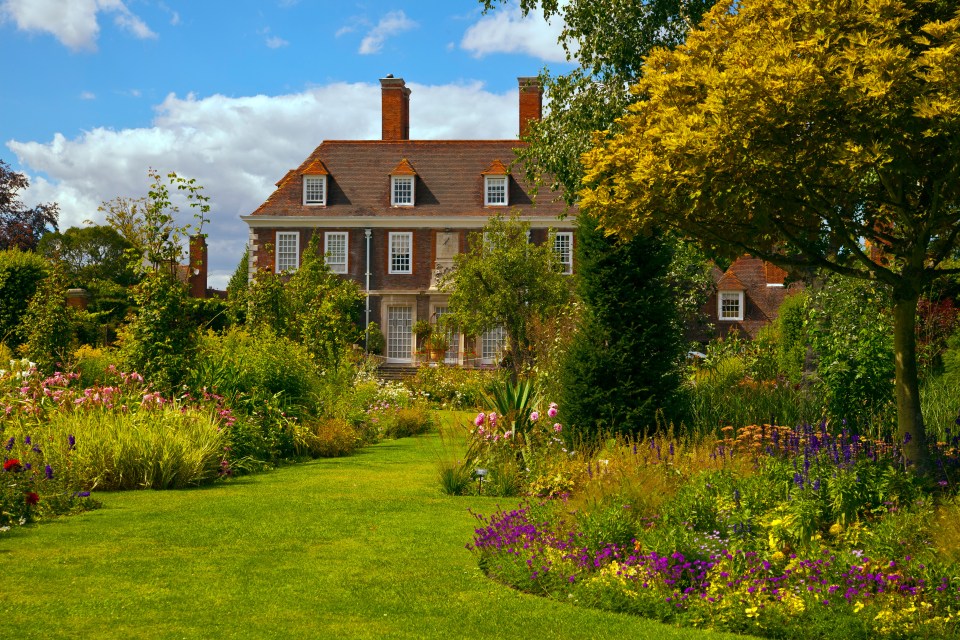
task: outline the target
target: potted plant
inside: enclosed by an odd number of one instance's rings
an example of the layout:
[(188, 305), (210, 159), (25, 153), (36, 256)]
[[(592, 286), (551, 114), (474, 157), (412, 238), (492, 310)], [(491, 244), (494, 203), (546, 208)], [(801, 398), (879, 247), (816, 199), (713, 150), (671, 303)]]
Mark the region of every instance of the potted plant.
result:
[(439, 362), (444, 359), (449, 343), (446, 335), (438, 331), (434, 333), (426, 339), (425, 349), (429, 351), (432, 362)]

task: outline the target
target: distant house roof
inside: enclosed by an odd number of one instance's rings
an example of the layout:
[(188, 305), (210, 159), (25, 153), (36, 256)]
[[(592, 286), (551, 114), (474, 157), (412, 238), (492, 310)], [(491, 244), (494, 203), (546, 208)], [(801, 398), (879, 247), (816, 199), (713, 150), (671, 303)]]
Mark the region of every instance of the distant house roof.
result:
[[(515, 140), (456, 140), (452, 141), (369, 140), (365, 141), (325, 141), (296, 169), (293, 176), (288, 173), (271, 196), (251, 216), (309, 216), (318, 214), (318, 207), (303, 205), (301, 180), (294, 176), (313, 172), (322, 166), (328, 173), (326, 206), (322, 208), (323, 216), (446, 216), (455, 215), (489, 217), (493, 208), (484, 206), (483, 175), (495, 172), (507, 175), (507, 164), (515, 159), (514, 149), (519, 143)], [(557, 216), (568, 212), (567, 206), (547, 190), (541, 190), (534, 209), (529, 193), (529, 186), (521, 176), (511, 176), (508, 181), (510, 209), (539, 216)], [(415, 207), (391, 207), (389, 176), (407, 167), (418, 177)]]
[[(803, 288), (798, 282), (785, 287), (787, 272), (772, 264), (745, 254), (734, 261), (725, 272), (714, 266), (711, 272), (717, 289), (703, 309), (716, 330), (712, 333), (699, 328), (694, 329), (690, 334), (693, 339), (704, 341), (718, 335), (725, 335), (735, 328), (742, 334), (754, 339), (761, 328), (776, 319), (781, 304), (786, 297)], [(744, 291), (744, 319), (739, 321), (720, 321), (717, 314), (717, 291)]]

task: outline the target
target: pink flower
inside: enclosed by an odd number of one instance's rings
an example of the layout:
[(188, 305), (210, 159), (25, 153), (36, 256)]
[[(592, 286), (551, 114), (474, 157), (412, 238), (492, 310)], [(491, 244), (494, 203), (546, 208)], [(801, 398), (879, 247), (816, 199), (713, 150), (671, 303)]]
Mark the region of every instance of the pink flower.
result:
[(480, 427), (484, 422), (485, 418), (485, 414), (482, 412), (477, 415), (477, 416), (474, 421), (475, 426)]
[(534, 411), (530, 414), (530, 418), (529, 418), (531, 422), (536, 422), (539, 418), (539, 413), (535, 411)]
[(559, 433), (560, 432), (562, 431), (562, 425), (559, 423), (555, 423), (553, 426), (554, 431)]
[(491, 412), (488, 418), (491, 426), (495, 426), (496, 425), (497, 417), (498, 417), (496, 413), (495, 412)]
[(556, 416), (558, 412), (558, 408), (556, 404), (555, 403), (551, 403), (547, 412), (548, 416), (552, 418)]

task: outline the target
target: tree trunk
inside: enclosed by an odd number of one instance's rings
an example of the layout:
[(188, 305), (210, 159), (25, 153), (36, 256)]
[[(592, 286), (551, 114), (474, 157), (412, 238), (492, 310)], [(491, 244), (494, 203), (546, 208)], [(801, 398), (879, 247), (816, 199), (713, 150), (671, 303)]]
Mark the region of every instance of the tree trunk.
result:
[(917, 366), (916, 341), (916, 310), (919, 297), (917, 293), (897, 291), (895, 287), (893, 296), (894, 338), (898, 432), (898, 439), (903, 451), (906, 464), (919, 474), (925, 474), (929, 469), (928, 452), (920, 399)]

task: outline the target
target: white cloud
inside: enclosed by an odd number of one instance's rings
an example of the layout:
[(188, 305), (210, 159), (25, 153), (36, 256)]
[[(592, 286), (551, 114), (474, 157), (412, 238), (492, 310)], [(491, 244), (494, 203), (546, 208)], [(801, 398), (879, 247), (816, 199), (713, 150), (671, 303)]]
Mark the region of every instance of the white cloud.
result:
[(89, 91), (82, 91), (79, 97), (80, 97), (81, 100), (95, 100), (96, 96), (93, 92)]
[(269, 37), (264, 41), (268, 48), (274, 49), (283, 47), (289, 45), (288, 41), (282, 38), (275, 36), (271, 36), (273, 37)]
[[(209, 227), (211, 286), (224, 288), (243, 251), (248, 231), (239, 216), (251, 213), (273, 192), (275, 183), (290, 169), (299, 165), (323, 139), (380, 139), (380, 85), (336, 83), (288, 95), (230, 98), (219, 95), (201, 98), (191, 95), (182, 98), (172, 94), (156, 107), (156, 116), (149, 127), (119, 130), (96, 128), (70, 140), (59, 133), (50, 142), (10, 141), (6, 144), (29, 174), (31, 185), (22, 195), (25, 203), (58, 202), (61, 209), (60, 228), (80, 225), (86, 219), (103, 222), (96, 206), (117, 196), (138, 196), (146, 194), (148, 167), (196, 178), (212, 201), (211, 223)], [(517, 91), (498, 94), (487, 92), (481, 83), (430, 86), (411, 83), (411, 137), (418, 139), (508, 139), (517, 136)], [(189, 213), (184, 213), (182, 222), (190, 222)]]
[(13, 21), (19, 30), (46, 32), (50, 33), (66, 46), (74, 50), (95, 50), (100, 27), (98, 21), (98, 13), (105, 12), (115, 13), (114, 21), (117, 26), (130, 32), (137, 38), (146, 39), (158, 37), (142, 20), (131, 12), (121, 0), (71, 0), (67, 2), (60, 0), (0, 0), (0, 19)]
[(563, 28), (562, 18), (555, 16), (549, 23), (543, 19), (541, 14), (533, 12), (524, 17), (518, 5), (512, 4), (498, 9), (482, 17), (479, 21), (468, 28), (461, 42), (461, 48), (471, 52), (476, 57), (499, 53), (522, 53), (550, 62), (566, 61), (566, 53), (558, 41)]
[(416, 22), (409, 19), (402, 10), (387, 13), (380, 20), (378, 24), (369, 31), (362, 41), (359, 50), (359, 54), (371, 54), (379, 52), (387, 38), (418, 26)]

